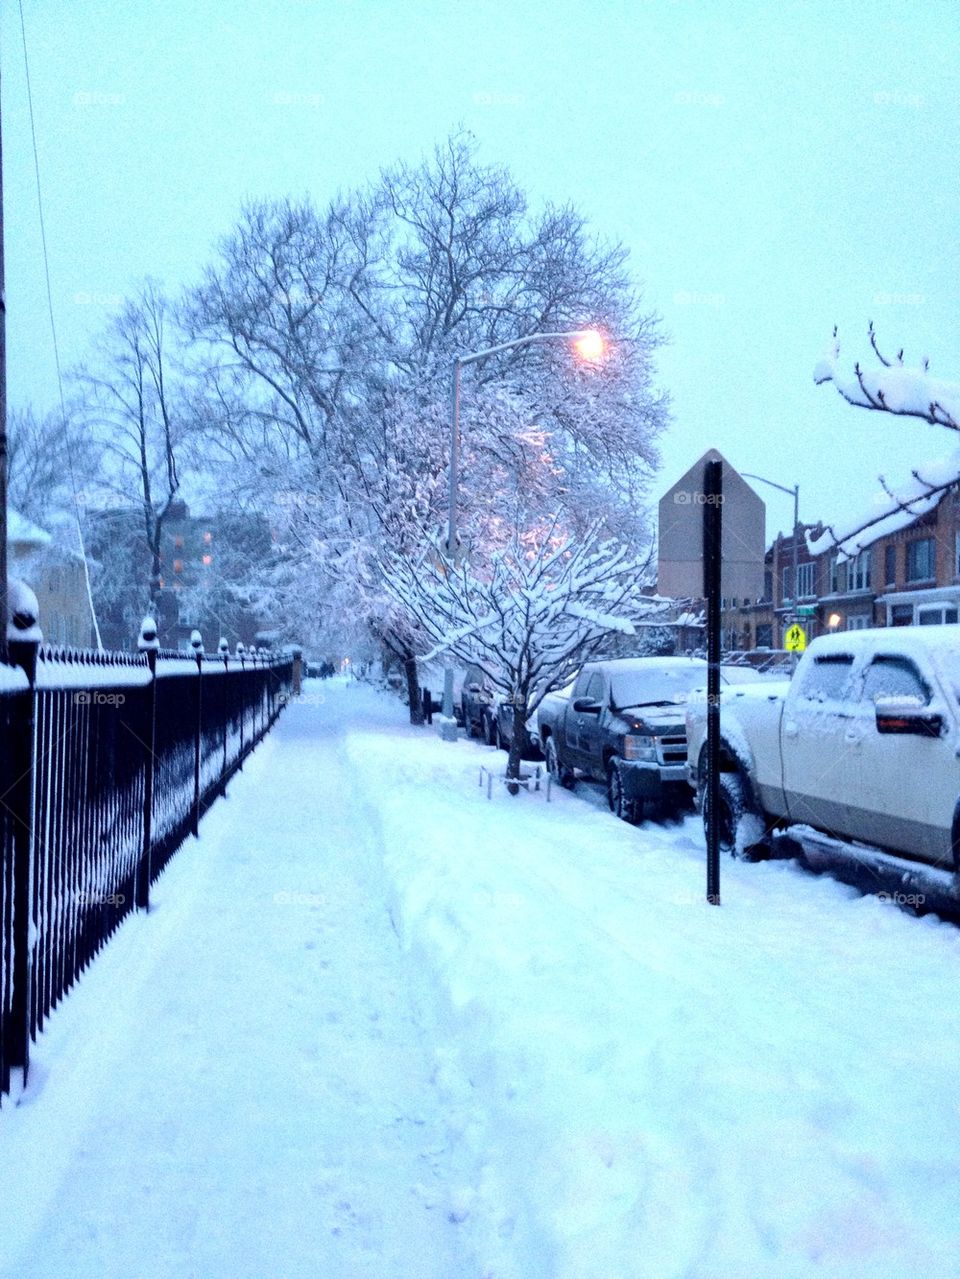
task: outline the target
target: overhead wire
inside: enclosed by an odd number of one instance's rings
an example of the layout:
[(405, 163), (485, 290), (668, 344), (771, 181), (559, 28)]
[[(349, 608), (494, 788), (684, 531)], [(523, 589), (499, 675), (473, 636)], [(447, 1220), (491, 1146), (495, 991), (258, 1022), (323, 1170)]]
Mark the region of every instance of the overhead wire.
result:
[(40, 232), (47, 298), (63, 432), (74, 507), (74, 516), (79, 550), (83, 566), (86, 592), (98, 651), (104, 650), (93, 597), (88, 562), (80, 516), (80, 508), (73, 454), (73, 438), (68, 424), (51, 284), (36, 132), (23, 5), (23, 0), (18, 0), (28, 107), (36, 184)]

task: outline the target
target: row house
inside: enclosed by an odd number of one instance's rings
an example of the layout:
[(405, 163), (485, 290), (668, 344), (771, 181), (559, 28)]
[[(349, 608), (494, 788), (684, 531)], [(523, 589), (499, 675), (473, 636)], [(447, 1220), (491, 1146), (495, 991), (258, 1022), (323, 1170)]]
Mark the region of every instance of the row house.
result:
[[(812, 554), (807, 545), (808, 536), (814, 543), (823, 526), (805, 526), (798, 550), (799, 589), (796, 610), (809, 638), (828, 632), (873, 627), (957, 623), (960, 616), (960, 490), (951, 489), (937, 499), (931, 499), (920, 513), (899, 512), (878, 523), (872, 537), (869, 530), (858, 538), (855, 546)], [(795, 615), (793, 595), (793, 537), (780, 536), (769, 551), (777, 647)]]

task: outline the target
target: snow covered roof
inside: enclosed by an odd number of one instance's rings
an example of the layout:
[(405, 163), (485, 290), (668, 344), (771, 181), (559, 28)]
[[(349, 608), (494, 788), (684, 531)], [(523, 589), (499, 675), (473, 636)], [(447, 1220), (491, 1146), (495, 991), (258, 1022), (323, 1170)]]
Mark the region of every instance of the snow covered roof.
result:
[(9, 545), (13, 543), (35, 547), (47, 546), (51, 541), (51, 535), (28, 519), (12, 507), (7, 508), (7, 539)]

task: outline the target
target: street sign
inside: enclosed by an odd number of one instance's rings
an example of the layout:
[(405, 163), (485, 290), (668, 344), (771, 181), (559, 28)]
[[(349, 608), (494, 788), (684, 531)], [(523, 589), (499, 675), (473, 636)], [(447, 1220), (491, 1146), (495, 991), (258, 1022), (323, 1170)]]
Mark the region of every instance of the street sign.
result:
[(800, 617), (812, 617), (816, 616), (816, 605), (799, 605), (796, 610), (797, 616)]
[(803, 628), (798, 624), (795, 623), (788, 628), (785, 634), (784, 641), (784, 646), (786, 650), (799, 653), (805, 650), (807, 642), (806, 634)]

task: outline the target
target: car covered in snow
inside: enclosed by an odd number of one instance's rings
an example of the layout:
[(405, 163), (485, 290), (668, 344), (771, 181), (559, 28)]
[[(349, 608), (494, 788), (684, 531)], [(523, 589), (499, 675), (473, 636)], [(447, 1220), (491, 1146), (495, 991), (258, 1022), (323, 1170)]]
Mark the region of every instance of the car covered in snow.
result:
[(691, 691), (706, 685), (707, 663), (699, 659), (684, 657), (639, 657), (590, 662), (582, 667), (568, 698), (555, 694), (540, 706), (537, 718), (542, 750), (552, 776), (562, 785), (571, 786), (578, 776), (605, 782), (611, 811), (626, 821), (639, 822), (647, 801), (686, 801), (689, 796), (686, 766), (687, 753), (684, 705)]
[[(845, 842), (855, 841), (960, 872), (960, 627), (944, 625), (860, 630), (817, 637), (803, 655), (790, 682), (779, 685), (758, 685), (722, 692), (720, 707), (720, 845), (754, 858), (769, 853), (768, 833), (798, 823)], [(687, 703), (688, 779), (702, 794), (706, 779), (707, 698), (699, 695)]]

